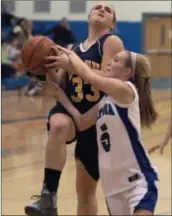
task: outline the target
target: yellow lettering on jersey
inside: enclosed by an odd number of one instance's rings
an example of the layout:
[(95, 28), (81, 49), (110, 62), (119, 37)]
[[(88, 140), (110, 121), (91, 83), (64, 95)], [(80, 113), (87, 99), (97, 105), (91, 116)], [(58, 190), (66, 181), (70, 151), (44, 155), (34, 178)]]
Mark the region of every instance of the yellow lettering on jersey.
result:
[[(75, 90), (76, 96), (74, 95), (71, 96), (72, 101), (75, 102), (79, 103), (80, 102), (84, 99), (83, 86), (84, 84), (88, 84), (88, 83), (84, 81), (79, 77), (72, 77), (71, 75), (70, 79), (75, 87)], [(90, 86), (90, 94), (86, 94), (85, 96), (87, 100), (91, 102), (95, 102), (99, 100), (100, 96), (100, 91), (95, 88), (92, 86)], [(83, 61), (96, 73), (99, 73), (101, 65), (93, 61), (87, 60)]]
[(84, 97), (83, 90), (83, 82), (81, 78), (79, 77), (74, 77), (73, 79), (72, 77), (72, 82), (75, 87), (75, 93), (77, 94), (76, 96), (74, 95), (71, 96), (71, 98), (73, 102), (77, 102), (77, 103), (82, 101)]
[(91, 69), (100, 70), (100, 64), (96, 62), (88, 60), (83, 61), (88, 65)]
[[(86, 95), (86, 99), (91, 102), (95, 102), (99, 100), (100, 96), (100, 91), (96, 89), (96, 88), (91, 85), (90, 87), (91, 89), (90, 94), (88, 94)], [(86, 82), (84, 82), (84, 84), (89, 84)]]

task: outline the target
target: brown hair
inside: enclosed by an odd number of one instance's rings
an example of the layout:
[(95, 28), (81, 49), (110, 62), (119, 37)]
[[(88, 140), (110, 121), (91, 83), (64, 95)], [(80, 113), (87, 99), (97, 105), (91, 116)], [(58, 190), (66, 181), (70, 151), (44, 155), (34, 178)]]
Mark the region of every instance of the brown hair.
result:
[[(150, 73), (150, 65), (149, 61), (144, 55), (138, 54), (137, 54), (136, 58), (135, 69), (136, 70), (132, 72), (134, 73), (133, 78), (134, 83), (138, 91), (139, 98), (139, 102), (141, 119), (141, 123), (142, 127), (146, 127), (150, 128), (151, 126), (156, 120), (158, 116), (157, 112), (156, 112), (152, 98), (151, 92)], [(133, 71), (132, 55), (132, 53), (131, 52), (127, 52), (129, 53), (128, 57), (126, 61), (126, 67), (130, 67)]]

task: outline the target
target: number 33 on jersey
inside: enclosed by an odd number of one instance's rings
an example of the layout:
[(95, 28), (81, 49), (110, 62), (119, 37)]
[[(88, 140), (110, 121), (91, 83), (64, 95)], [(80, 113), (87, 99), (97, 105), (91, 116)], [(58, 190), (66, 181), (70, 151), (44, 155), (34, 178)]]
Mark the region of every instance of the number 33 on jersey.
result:
[[(101, 99), (104, 94), (93, 86), (87, 83), (75, 74), (70, 74), (69, 83), (68, 87), (69, 87), (68, 95), (70, 99), (77, 109), (82, 113), (86, 112), (88, 110), (92, 107)], [(99, 40), (95, 41), (89, 48), (85, 49), (84, 48), (82, 43), (77, 44), (73, 47), (73, 51), (94, 71), (97, 73), (100, 71), (101, 67), (102, 60), (103, 54), (103, 47), (105, 40), (111, 35), (109, 34), (102, 36)]]
[[(71, 98), (74, 103), (78, 103), (82, 102), (83, 99), (85, 99), (90, 102), (97, 102), (100, 98), (100, 91), (98, 90), (94, 87), (89, 84), (76, 75), (74, 75), (71, 77), (71, 81), (73, 88), (73, 95), (72, 93)], [(93, 66), (90, 68), (98, 70), (97, 69), (92, 67), (94, 66), (95, 64), (98, 69), (99, 65), (100, 64), (94, 63), (90, 61)], [(90, 66), (88, 63), (90, 62), (88, 61), (86, 61), (87, 65)]]

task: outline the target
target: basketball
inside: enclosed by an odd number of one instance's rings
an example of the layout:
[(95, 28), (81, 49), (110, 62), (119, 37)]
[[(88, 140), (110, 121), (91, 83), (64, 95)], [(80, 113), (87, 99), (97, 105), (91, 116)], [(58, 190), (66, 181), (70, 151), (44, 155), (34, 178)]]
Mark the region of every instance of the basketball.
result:
[(45, 74), (44, 62), (44, 58), (48, 56), (53, 54), (51, 47), (56, 44), (50, 39), (44, 36), (35, 36), (28, 40), (24, 45), (21, 52), (21, 59), (25, 69), (32, 73), (36, 75), (41, 74)]

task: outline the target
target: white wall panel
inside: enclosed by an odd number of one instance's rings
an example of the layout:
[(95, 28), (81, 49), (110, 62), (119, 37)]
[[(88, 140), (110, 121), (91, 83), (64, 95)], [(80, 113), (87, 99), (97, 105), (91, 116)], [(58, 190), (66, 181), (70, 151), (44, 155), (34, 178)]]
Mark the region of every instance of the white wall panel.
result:
[[(30, 19), (41, 20), (58, 20), (65, 16), (69, 18), (71, 20), (86, 20), (89, 12), (92, 7), (96, 4), (100, 2), (101, 1), (87, 1), (87, 12), (84, 14), (73, 14), (69, 13), (69, 6), (68, 1), (51, 1), (51, 12), (49, 13), (34, 13), (33, 5), (33, 1), (28, 1), (25, 0), (21, 1), (16, 1), (16, 15), (26, 17)], [(167, 1), (163, 0), (165, 1), (105, 1), (110, 3), (115, 9), (117, 16), (118, 20), (123, 21), (141, 21), (142, 17), (142, 13), (146, 12), (169, 13), (171, 12), (171, 1)], [(46, 0), (41, 0), (44, 1)]]

